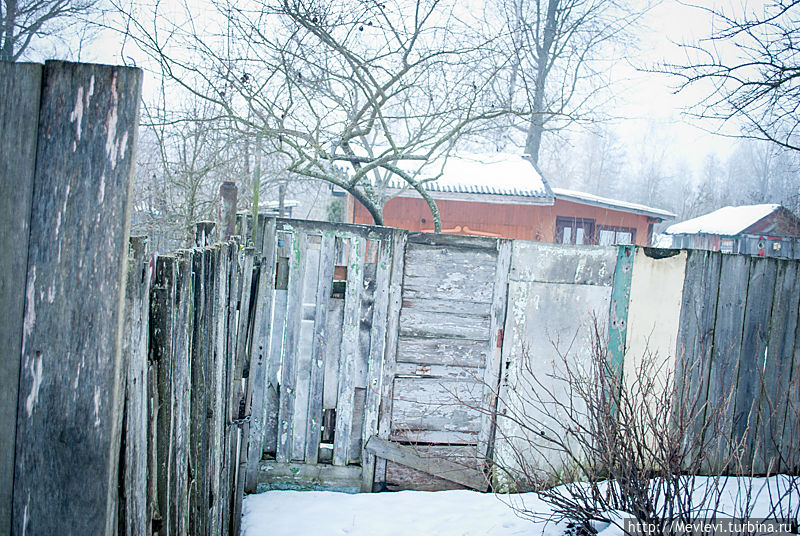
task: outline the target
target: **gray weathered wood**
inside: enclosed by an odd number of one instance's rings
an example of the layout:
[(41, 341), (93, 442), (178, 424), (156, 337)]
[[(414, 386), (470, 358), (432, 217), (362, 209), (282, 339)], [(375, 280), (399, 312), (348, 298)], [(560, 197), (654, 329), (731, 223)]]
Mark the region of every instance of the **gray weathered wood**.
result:
[[(465, 486), (395, 462), (387, 462), (387, 489), (391, 491), (411, 490), (428, 491), (434, 491), (458, 489), (465, 489)], [(410, 445), (410, 448), (424, 458), (436, 458), (448, 460), (460, 465), (477, 470), (479, 465), (479, 461), (476, 456), (474, 445)]]
[(314, 341), (311, 359), (311, 368), (305, 452), (305, 462), (313, 465), (318, 462), (322, 420), (323, 404), (323, 394), (325, 371), (325, 352), (326, 342), (333, 334), (328, 332), (328, 315), (334, 268), (334, 250), (335, 238), (333, 233), (325, 233), (322, 238), (319, 261), (319, 273), (317, 282), (316, 299), (314, 318)]
[(174, 505), (174, 468), (172, 462), (174, 451), (174, 395), (173, 390), (175, 385), (173, 361), (175, 353), (176, 323), (176, 289), (177, 270), (175, 257), (170, 255), (159, 256), (156, 262), (155, 282), (152, 293), (151, 325), (153, 341), (151, 358), (156, 362), (157, 391), (159, 403), (157, 407), (156, 422), (156, 462), (157, 516), (167, 534), (174, 534), (174, 514), (169, 505)]
[(205, 457), (208, 440), (208, 431), (206, 415), (207, 396), (206, 392), (208, 339), (207, 335), (210, 306), (208, 286), (208, 249), (194, 251), (192, 260), (194, 280), (193, 284), (194, 296), (192, 348), (190, 370), (191, 379), (189, 447), (189, 495), (190, 505), (189, 534), (205, 534), (207, 529), (208, 491), (207, 465)]
[(380, 383), (382, 375), (385, 352), (387, 319), (389, 304), (389, 291), (393, 252), (391, 240), (382, 240), (378, 245), (373, 313), (371, 323), (369, 353), (366, 388), (365, 411), (363, 429), (361, 434), (362, 448), (361, 458), (363, 466), (361, 492), (371, 492), (374, 479), (375, 463), (375, 457), (365, 449), (366, 439), (378, 433), (381, 387)]
[(790, 458), (788, 444), (790, 440), (788, 435), (784, 440), (784, 433), (788, 401), (790, 397), (795, 333), (798, 326), (798, 311), (800, 295), (800, 276), (797, 262), (781, 261), (778, 266), (770, 323), (770, 329), (764, 368), (764, 378), (761, 396), (759, 414), (761, 421), (761, 431), (758, 436), (759, 442), (759, 455), (763, 461), (761, 468), (768, 474), (791, 471)]
[(348, 276), (345, 297), (342, 331), (342, 339), (339, 364), (339, 387), (337, 399), (336, 418), (336, 427), (334, 441), (333, 465), (345, 465), (348, 460), (348, 453), (351, 437), (355, 387), (355, 366), (358, 358), (357, 354), (359, 350), (358, 339), (360, 326), (361, 308), (361, 293), (363, 289), (365, 241), (362, 237), (350, 238), (348, 265)]
[(478, 438), (477, 451), (478, 455), (490, 460), (495, 421), (495, 414), (499, 389), (501, 365), (501, 353), (503, 330), (505, 322), (509, 271), (511, 262), (512, 244), (510, 240), (498, 240), (498, 251), (493, 290), (493, 298), (490, 313), (490, 338), (487, 353), (489, 357), (484, 368), (484, 374), (481, 382), (483, 394), (480, 404), (481, 412), (481, 422)]
[(357, 491), (361, 481), (361, 467), (355, 465), (343, 466), (326, 465), (322, 464), (315, 465), (298, 463), (280, 463), (268, 461), (262, 461), (259, 465), (259, 482), (264, 490), (277, 489), (306, 489), (325, 488), (346, 491)]
[(481, 424), (481, 413), (480, 406), (483, 395), (483, 387), (481, 383), (445, 380), (441, 379), (424, 379), (397, 377), (394, 381), (392, 416), (392, 430), (435, 430), (461, 432), (479, 432)]
[(272, 319), (272, 310), (275, 290), (274, 286), (276, 245), (275, 219), (271, 218), (264, 221), (262, 247), (260, 254), (258, 285), (255, 300), (253, 343), (252, 345), (248, 386), (251, 420), (249, 442), (247, 456), (247, 469), (245, 477), (245, 490), (250, 493), (256, 492), (258, 473), (258, 465), (263, 453), (263, 444), (266, 434), (265, 430), (267, 414), (266, 400), (267, 392), (267, 370), (269, 358), (269, 342), (273, 330)]
[(148, 443), (147, 433), (148, 429), (147, 409), (148, 405), (148, 323), (150, 276), (150, 266), (145, 260), (146, 237), (131, 237), (126, 285), (125, 328), (123, 343), (123, 363), (126, 363), (125, 416), (123, 458), (121, 462), (124, 472), (120, 491), (125, 495), (120, 500), (120, 521), (124, 534), (132, 536), (145, 533), (149, 526), (147, 497)]
[(388, 460), (461, 484), (470, 488), (482, 491), (487, 488), (487, 482), (483, 473), (476, 469), (444, 458), (424, 457), (410, 447), (402, 445), (373, 436), (369, 440), (366, 448), (375, 455)]
[(460, 301), (450, 301), (452, 308), (449, 313), (423, 311), (413, 308), (402, 308), (400, 320), (400, 336), (418, 339), (423, 338), (434, 338), (438, 339), (449, 338), (460, 340), (480, 340), (487, 341), (490, 337), (490, 319), (488, 314), (489, 304), (484, 304), (484, 308), (487, 314), (483, 315), (463, 315), (458, 312)]
[(42, 69), (42, 65), (0, 62), (0, 176), (0, 246), (3, 252), (0, 262), (0, 303), (4, 320), (0, 325), (0, 346), (4, 349), (0, 362), (0, 533), (11, 534), (12, 497), (20, 360), (22, 344), (31, 202), (34, 179)]
[(483, 237), (429, 233), (415, 233), (408, 233), (408, 242), (410, 245), (419, 244), (431, 246), (456, 247), (460, 249), (487, 250), (491, 252), (496, 251), (496, 239)]
[(744, 449), (743, 454), (745, 462), (752, 462), (752, 468), (757, 475), (765, 472), (762, 466), (763, 458), (756, 453), (757, 437), (759, 430), (758, 407), (762, 387), (763, 369), (769, 334), (771, 313), (778, 261), (771, 259), (752, 258), (747, 292), (747, 306), (745, 312), (741, 352), (739, 360), (739, 371), (734, 411), (733, 439), (744, 438)]
[(292, 242), (289, 259), (289, 278), (287, 296), (286, 330), (284, 342), (284, 356), (281, 366), (280, 389), (280, 403), (278, 417), (278, 431), (276, 460), (280, 462), (288, 462), (293, 458), (292, 447), (292, 441), (294, 418), (296, 376), (298, 353), (298, 341), (302, 318), (302, 295), (305, 271), (305, 260), (307, 236), (303, 231), (292, 236)]
[[(403, 281), (406, 248), (408, 236), (404, 231), (395, 230), (391, 238), (392, 262), (389, 280), (389, 302), (387, 312), (387, 333), (383, 361), (383, 371), (381, 381), (381, 389), (380, 406), (378, 420), (378, 437), (388, 440), (391, 434), (392, 401), (395, 371), (398, 357), (398, 340), (400, 311), (402, 307)], [(385, 486), (386, 474), (386, 460), (377, 458), (375, 464), (373, 483), (373, 490), (380, 489)]]
[[(128, 236), (131, 173), (135, 156), (142, 71), (135, 69), (48, 61), (43, 70), (31, 217), (17, 425), (13, 517), (13, 533), (55, 534), (67, 527), (79, 534), (110, 534), (116, 530), (116, 518), (122, 399), (121, 329)], [(55, 437), (62, 447), (52, 448)]]
[[(444, 365), (456, 367), (484, 367), (488, 353), (487, 345), (485, 340), (462, 340), (438, 338), (425, 339), (401, 336), (398, 340), (397, 353), (397, 362), (412, 363), (424, 365)], [(482, 304), (485, 308), (487, 304)]]

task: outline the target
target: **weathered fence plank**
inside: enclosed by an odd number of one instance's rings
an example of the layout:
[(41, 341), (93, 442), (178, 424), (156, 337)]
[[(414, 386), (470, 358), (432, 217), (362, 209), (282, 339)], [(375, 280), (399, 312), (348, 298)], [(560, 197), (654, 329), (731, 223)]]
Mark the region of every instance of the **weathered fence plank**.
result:
[(0, 345), (3, 349), (3, 355), (0, 359), (0, 533), (11, 534), (12, 497), (20, 362), (25, 301), (27, 264), (32, 192), (34, 180), (42, 69), (42, 65), (0, 62), (0, 160), (3, 164), (0, 171), (0, 247), (4, 254), (0, 257), (0, 300), (4, 321), (0, 323)]
[(205, 534), (207, 526), (208, 498), (208, 489), (207, 466), (205, 456), (208, 439), (208, 433), (206, 416), (207, 396), (206, 386), (207, 376), (206, 366), (208, 347), (208, 321), (210, 308), (208, 284), (208, 249), (195, 250), (192, 260), (194, 300), (191, 363), (190, 423), (189, 438), (189, 497), (190, 505), (189, 534)]
[[(402, 289), (406, 248), (408, 236), (403, 231), (395, 230), (391, 236), (392, 263), (389, 278), (389, 302), (387, 312), (386, 343), (383, 360), (383, 370), (381, 382), (381, 394), (378, 421), (378, 435), (381, 439), (388, 440), (391, 434), (391, 420), (394, 379), (399, 350), (398, 349), (399, 319), (402, 306)], [(373, 481), (373, 492), (385, 488), (386, 482), (386, 459), (376, 458)]]
[(296, 369), (298, 353), (297, 345), (303, 312), (302, 295), (305, 272), (305, 257), (307, 245), (307, 235), (303, 232), (292, 235), (289, 262), (289, 278), (288, 282), (284, 355), (281, 367), (280, 390), (280, 402), (278, 418), (278, 434), (276, 460), (280, 462), (287, 462), (293, 459), (292, 440), (294, 419), (296, 374)]
[(260, 253), (260, 271), (255, 301), (252, 355), (249, 366), (248, 401), (251, 418), (245, 482), (245, 490), (250, 493), (256, 492), (258, 480), (258, 464), (263, 454), (266, 431), (267, 410), (266, 401), (270, 387), (267, 383), (267, 371), (270, 352), (269, 344), (272, 332), (275, 328), (272, 321), (272, 310), (275, 290), (276, 220), (271, 217), (264, 222), (262, 246)]
[(29, 243), (16, 444), (13, 533), (56, 534), (67, 526), (77, 534), (111, 534), (115, 532), (122, 404), (121, 328), (130, 203), (130, 179), (136, 144), (141, 77), (139, 69), (47, 62), (43, 71)]
[(307, 423), (305, 457), (306, 463), (313, 464), (318, 463), (323, 409), (323, 384), (325, 373), (324, 362), (326, 341), (331, 334), (328, 331), (328, 315), (335, 263), (334, 258), (335, 237), (330, 231), (322, 235), (319, 263), (319, 274), (317, 283), (316, 300), (314, 315), (314, 336), (309, 392), (309, 404), (307, 416)]
[(348, 461), (348, 454), (351, 438), (355, 388), (355, 367), (359, 348), (358, 339), (360, 326), (361, 308), (361, 294), (363, 290), (364, 272), (364, 258), (366, 241), (361, 237), (350, 238), (349, 249), (347, 283), (345, 297), (339, 365), (339, 387), (337, 401), (336, 421), (334, 441), (333, 465), (346, 465)]
[(142, 237), (131, 237), (128, 270), (126, 285), (125, 328), (123, 343), (123, 362), (127, 364), (126, 374), (123, 455), (121, 462), (124, 472), (121, 485), (120, 512), (120, 533), (132, 536), (146, 533), (149, 527), (147, 484), (148, 472), (148, 332), (150, 301), (150, 264), (145, 262), (146, 239)]
[(747, 290), (747, 305), (745, 311), (741, 352), (739, 362), (739, 371), (734, 410), (733, 439), (744, 438), (743, 453), (746, 468), (751, 466), (754, 472), (761, 475), (764, 471), (762, 465), (763, 459), (756, 451), (758, 428), (758, 411), (770, 325), (770, 320), (778, 260), (772, 259), (752, 258), (750, 274)]

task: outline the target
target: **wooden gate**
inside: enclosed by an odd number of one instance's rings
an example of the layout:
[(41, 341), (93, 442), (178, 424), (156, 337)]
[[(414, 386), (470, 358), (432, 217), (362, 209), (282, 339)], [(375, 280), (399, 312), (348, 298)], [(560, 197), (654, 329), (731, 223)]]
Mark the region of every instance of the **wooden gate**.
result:
[(404, 256), (397, 254), (393, 281), (392, 296), (401, 296), (389, 311), (389, 335), (385, 364), (379, 434), (369, 440), (368, 451), (378, 457), (375, 466), (374, 482), (377, 489), (451, 489), (465, 486), (485, 490), (487, 485), (484, 469), (485, 460), (490, 456), (497, 391), (511, 249), (511, 241), (485, 238), (412, 233), (408, 235)]
[(264, 386), (253, 391), (251, 437), (248, 455), (248, 491), (255, 491), (258, 484), (268, 489), (325, 486), (343, 489), (360, 489), (362, 482), (361, 464), (366, 438), (377, 430), (380, 372), (384, 351), (389, 279), (392, 260), (392, 229), (268, 218), (264, 231), (262, 264), (272, 269), (263, 271), (256, 298), (257, 316), (255, 327), (252, 368), (255, 386)]

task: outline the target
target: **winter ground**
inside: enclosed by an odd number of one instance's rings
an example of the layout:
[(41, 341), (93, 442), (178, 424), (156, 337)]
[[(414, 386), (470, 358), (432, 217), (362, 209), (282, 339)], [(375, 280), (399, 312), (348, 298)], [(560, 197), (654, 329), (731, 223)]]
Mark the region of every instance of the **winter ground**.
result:
[[(420, 492), (414, 491), (354, 495), (334, 492), (273, 491), (245, 497), (242, 528), (244, 536), (303, 536), (312, 535), (341, 536), (477, 536), (481, 535), (502, 536), (522, 535), (563, 536), (567, 524), (532, 520), (519, 517), (511, 506), (520, 506), (546, 516), (552, 510), (534, 493), (511, 495), (484, 494), (471, 491)], [(778, 476), (768, 479), (752, 479), (753, 509), (749, 517), (764, 517), (770, 515), (770, 497), (776, 497), (784, 487)], [(718, 515), (727, 517), (741, 514), (741, 499), (746, 480), (730, 478), (726, 481)], [(624, 533), (616, 525), (597, 525), (599, 536), (619, 536)], [(791, 498), (794, 513), (800, 498), (798, 494)], [(620, 512), (617, 517), (629, 517)]]

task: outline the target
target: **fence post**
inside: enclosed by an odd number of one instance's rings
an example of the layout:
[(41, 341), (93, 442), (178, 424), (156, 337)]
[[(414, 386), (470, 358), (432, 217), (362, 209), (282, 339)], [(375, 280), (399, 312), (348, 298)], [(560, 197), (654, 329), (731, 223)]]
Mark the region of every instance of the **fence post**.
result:
[(226, 181), (221, 184), (219, 190), (220, 203), (219, 208), (219, 223), (217, 227), (219, 241), (224, 242), (230, 239), (235, 233), (237, 198), (238, 188), (234, 182)]
[(5, 133), (0, 138), (0, 252), (0, 303), (4, 319), (0, 324), (0, 346), (3, 352), (0, 362), (0, 534), (11, 534), (11, 526), (15, 440), (20, 359), (22, 343), (24, 305), (30, 219), (30, 210), (35, 162), (42, 66), (34, 64), (20, 64), (0, 62), (0, 132)]
[(140, 69), (48, 61), (43, 68), (29, 240), (18, 403), (12, 534), (58, 534), (67, 531), (78, 534), (111, 534), (115, 533), (122, 404), (121, 348), (131, 180), (136, 145), (141, 79)]

